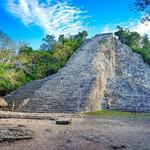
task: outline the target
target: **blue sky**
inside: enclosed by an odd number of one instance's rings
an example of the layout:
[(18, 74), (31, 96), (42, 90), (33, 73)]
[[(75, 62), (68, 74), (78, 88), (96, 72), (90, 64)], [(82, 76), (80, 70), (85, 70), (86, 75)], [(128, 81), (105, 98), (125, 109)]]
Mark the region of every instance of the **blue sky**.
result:
[(132, 30), (138, 31), (142, 34), (146, 33), (150, 35), (150, 24), (144, 25), (139, 22), (140, 14), (135, 13), (130, 11), (128, 5), (135, 0), (107, 0), (109, 1), (103, 0), (0, 0), (0, 29), (9, 35), (12, 39), (17, 40), (28, 42), (34, 48), (38, 48), (41, 43), (41, 40), (45, 34), (52, 34), (58, 37), (61, 33), (66, 35), (70, 34), (74, 34), (82, 30), (87, 30), (89, 34), (89, 37), (102, 32), (109, 32), (114, 30), (117, 25), (128, 27)]

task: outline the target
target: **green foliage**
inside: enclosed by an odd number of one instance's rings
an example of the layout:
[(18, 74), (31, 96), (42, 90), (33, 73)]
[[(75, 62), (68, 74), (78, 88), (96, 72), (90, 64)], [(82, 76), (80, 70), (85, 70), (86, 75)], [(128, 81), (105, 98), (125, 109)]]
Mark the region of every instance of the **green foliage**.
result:
[(130, 47), (131, 48), (133, 52), (139, 53), (143, 58), (143, 59), (146, 63), (150, 64), (150, 43), (149, 39), (147, 35), (145, 35), (141, 37), (139, 33), (135, 32), (131, 32), (127, 29), (125, 29), (121, 27), (118, 26), (118, 30), (119, 31), (115, 32), (115, 35), (119, 37), (119, 40)]
[(32, 47), (29, 46), (25, 44), (24, 44), (20, 46), (19, 51), (18, 53), (21, 54), (26, 54), (29, 55), (32, 51), (33, 53), (33, 51)]
[(43, 41), (42, 45), (40, 47), (41, 50), (50, 51), (53, 49), (53, 45), (54, 47), (56, 40), (55, 42), (55, 37), (52, 35), (46, 35), (46, 37), (42, 39)]
[[(23, 81), (21, 78), (23, 77), (21, 77), (21, 73), (20, 71), (15, 69), (15, 63), (11, 63), (12, 60), (11, 59), (6, 61), (5, 60), (7, 59), (3, 59), (4, 61), (2, 62), (1, 60), (0, 65), (0, 95), (4, 95), (11, 91), (15, 89), (19, 86), (22, 85)], [(6, 57), (4, 58), (7, 58), (7, 54)], [(20, 77), (19, 75), (20, 73)]]
[(141, 21), (142, 23), (149, 22), (150, 20), (150, 0), (135, 0), (133, 1), (135, 2), (130, 5), (128, 6), (130, 6), (132, 11), (139, 12), (142, 14), (142, 18)]
[[(12, 91), (28, 82), (32, 80), (39, 79), (43, 78), (49, 75), (51, 75), (55, 73), (61, 68), (65, 65), (68, 60), (78, 47), (84, 42), (87, 37), (87, 33), (88, 32), (84, 31), (83, 32), (79, 32), (77, 35), (66, 37), (62, 34), (59, 38), (57, 42), (54, 36), (48, 35), (43, 39), (43, 43), (41, 47), (41, 50), (33, 50), (32, 47), (31, 47), (26, 44), (21, 44), (17, 55), (14, 50), (9, 50), (4, 48), (3, 50), (0, 50), (0, 95), (4, 95)], [(4, 43), (2, 47), (6, 47)]]
[(142, 120), (145, 119), (149, 119), (150, 113), (139, 113), (129, 112), (115, 111), (109, 111), (101, 110), (103, 111), (88, 112), (84, 114), (87, 115), (96, 117), (109, 118), (121, 118), (119, 117), (123, 118), (138, 119)]

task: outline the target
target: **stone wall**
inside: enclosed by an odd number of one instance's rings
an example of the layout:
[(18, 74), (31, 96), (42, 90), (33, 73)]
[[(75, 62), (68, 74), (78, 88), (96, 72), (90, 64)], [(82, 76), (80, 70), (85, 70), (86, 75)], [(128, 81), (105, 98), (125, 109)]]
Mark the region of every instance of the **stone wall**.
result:
[(11, 93), (5, 97), (9, 105), (12, 105), (13, 100), (17, 107), (17, 111), (32, 112), (61, 112), (65, 113), (65, 112), (90, 111), (94, 111), (102, 109), (107, 109), (131, 111), (150, 111), (150, 67), (144, 63), (142, 59), (138, 54), (132, 53), (130, 49), (119, 41), (114, 38), (112, 34), (104, 34), (100, 35), (97, 35), (91, 39), (88, 39), (73, 55), (65, 66), (55, 74), (41, 80), (34, 81), (22, 87)]
[(150, 112), (150, 67), (149, 65), (144, 63), (143, 60), (141, 56), (131, 51), (130, 48), (123, 44), (119, 41), (116, 41), (116, 50), (115, 48), (116, 54), (116, 61), (115, 72), (115, 76), (109, 78), (108, 80), (106, 89), (104, 93), (105, 97), (103, 100), (103, 104), (102, 105), (103, 109), (119, 110), (123, 111), (142, 112)]
[(66, 65), (56, 74), (48, 77), (42, 80), (32, 82), (11, 93), (5, 97), (5, 98), (11, 106), (13, 100), (18, 107), (17, 111), (38, 112), (78, 112), (78, 103), (79, 105), (80, 111), (99, 110), (101, 107), (101, 100), (103, 96), (103, 92), (105, 88), (108, 74), (108, 72), (112, 73), (110, 63), (114, 54), (112, 49), (112, 45), (111, 41), (113, 40), (112, 36), (108, 34), (109, 35), (98, 35), (87, 41), (75, 52)]

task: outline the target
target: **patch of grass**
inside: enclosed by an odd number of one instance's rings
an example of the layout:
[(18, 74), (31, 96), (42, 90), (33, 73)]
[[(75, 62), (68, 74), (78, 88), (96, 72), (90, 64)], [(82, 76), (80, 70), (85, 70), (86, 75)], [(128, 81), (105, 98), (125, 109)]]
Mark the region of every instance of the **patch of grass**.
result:
[(109, 41), (105, 38), (104, 38), (100, 40), (99, 44), (104, 44), (104, 45)]
[(114, 111), (109, 111), (101, 110), (103, 111), (88, 112), (84, 114), (86, 115), (98, 117), (104, 117), (113, 118), (117, 117), (121, 118), (119, 117), (124, 118), (129, 118), (133, 119), (131, 118), (136, 119), (134, 118), (139, 119), (149, 119), (150, 121), (150, 113), (140, 113), (128, 112)]

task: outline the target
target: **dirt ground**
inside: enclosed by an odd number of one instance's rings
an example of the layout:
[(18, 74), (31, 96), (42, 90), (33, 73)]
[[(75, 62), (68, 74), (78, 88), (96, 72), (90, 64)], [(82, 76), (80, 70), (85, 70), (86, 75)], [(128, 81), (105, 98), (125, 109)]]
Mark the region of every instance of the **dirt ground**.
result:
[(71, 125), (56, 125), (54, 121), (47, 120), (15, 119), (0, 119), (0, 126), (5, 125), (14, 126), (23, 125), (34, 132), (34, 136), (33, 139), (24, 140), (6, 143), (0, 143), (0, 150), (116, 150), (114, 149), (122, 150), (126, 149), (127, 150), (150, 150), (150, 120), (143, 120), (123, 119), (119, 118), (113, 119), (84, 116), (83, 117), (73, 118)]

